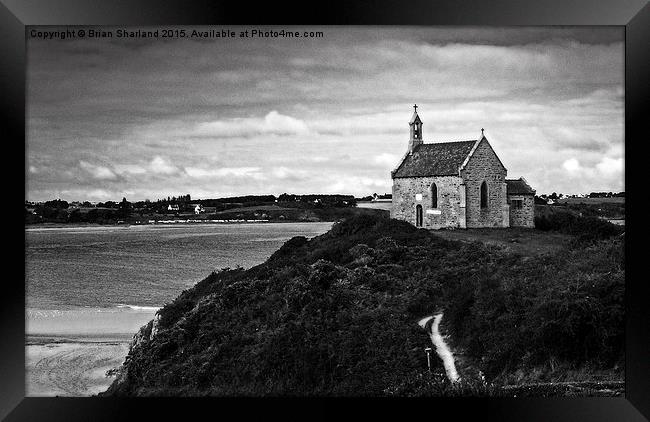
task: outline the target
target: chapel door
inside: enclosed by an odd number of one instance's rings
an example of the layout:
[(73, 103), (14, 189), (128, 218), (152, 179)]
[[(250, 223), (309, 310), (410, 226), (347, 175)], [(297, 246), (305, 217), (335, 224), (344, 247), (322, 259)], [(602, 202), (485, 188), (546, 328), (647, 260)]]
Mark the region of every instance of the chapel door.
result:
[(422, 227), (423, 223), (423, 210), (421, 205), (417, 205), (416, 208), (416, 227)]

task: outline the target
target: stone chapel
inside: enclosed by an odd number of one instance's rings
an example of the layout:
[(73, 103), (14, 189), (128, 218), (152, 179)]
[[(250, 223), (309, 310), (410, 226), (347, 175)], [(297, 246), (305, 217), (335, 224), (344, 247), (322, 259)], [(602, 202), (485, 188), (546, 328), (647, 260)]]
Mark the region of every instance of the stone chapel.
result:
[(445, 142), (424, 143), (422, 129), (423, 123), (417, 112), (417, 105), (414, 105), (414, 113), (409, 123), (410, 135), (407, 152), (391, 174), (393, 183), (391, 217), (409, 222), (415, 226), (429, 229), (497, 227), (534, 227), (534, 191), (523, 177), (517, 179), (506, 179), (507, 170), (491, 146), (481, 129), (481, 138), (477, 140)]

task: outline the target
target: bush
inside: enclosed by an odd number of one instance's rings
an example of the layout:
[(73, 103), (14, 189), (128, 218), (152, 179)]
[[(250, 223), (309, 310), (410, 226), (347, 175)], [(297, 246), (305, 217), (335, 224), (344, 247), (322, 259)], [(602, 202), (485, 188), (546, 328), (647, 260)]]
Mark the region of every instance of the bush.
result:
[(535, 217), (535, 227), (540, 230), (547, 231), (551, 230), (572, 235), (576, 237), (577, 243), (584, 242), (591, 242), (606, 239), (624, 232), (624, 228), (610, 223), (607, 221), (597, 217), (588, 216), (580, 217), (568, 212), (557, 212), (549, 214)]
[(181, 295), (172, 302), (164, 306), (159, 313), (161, 317), (159, 323), (161, 328), (169, 327), (175, 323), (187, 312), (195, 306), (195, 302), (189, 298), (183, 295)]
[[(556, 254), (525, 259), (475, 243), (450, 242), (402, 221), (360, 215), (335, 225), (330, 232), (309, 240), (298, 236), (288, 241), (264, 263), (250, 269), (223, 270), (212, 274), (162, 309), (157, 337), (131, 351), (122, 381), (113, 385), (111, 392), (120, 395), (274, 395), (486, 395), (499, 394), (489, 383), (508, 373), (556, 360), (569, 365), (591, 365), (601, 368), (623, 359), (623, 322), (624, 255), (621, 238), (597, 241), (586, 247), (562, 250)], [(463, 359), (481, 369), (487, 380), (464, 367), (461, 384), (450, 385), (446, 380), (423, 374), (423, 348), (432, 346), (428, 334), (416, 324), (419, 319), (440, 311), (444, 312), (441, 328), (454, 350), (464, 350)], [(567, 230), (586, 231), (582, 223), (551, 219), (549, 223)], [(434, 373), (440, 373), (441, 365), (436, 359)], [(599, 237), (609, 233), (593, 229)]]

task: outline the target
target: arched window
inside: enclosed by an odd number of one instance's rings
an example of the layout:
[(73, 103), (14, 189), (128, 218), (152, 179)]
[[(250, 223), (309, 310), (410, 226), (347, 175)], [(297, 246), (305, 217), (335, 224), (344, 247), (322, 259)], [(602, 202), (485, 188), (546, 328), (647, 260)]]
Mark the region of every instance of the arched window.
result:
[(438, 194), (437, 187), (435, 183), (434, 182), (431, 186), (431, 204), (432, 208), (437, 208), (438, 206)]
[(416, 227), (422, 227), (423, 223), (423, 215), (422, 206), (418, 204), (416, 207)]
[(487, 208), (488, 206), (488, 191), (487, 182), (483, 181), (480, 188), (480, 207), (483, 208)]

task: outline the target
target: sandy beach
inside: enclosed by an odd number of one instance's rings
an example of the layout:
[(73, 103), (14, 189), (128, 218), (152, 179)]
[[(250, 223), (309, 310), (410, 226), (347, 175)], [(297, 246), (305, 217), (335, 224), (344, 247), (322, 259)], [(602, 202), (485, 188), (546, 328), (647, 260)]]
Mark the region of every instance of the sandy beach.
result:
[(107, 377), (105, 372), (121, 365), (129, 349), (129, 339), (124, 339), (120, 341), (78, 341), (74, 339), (50, 339), (40, 344), (38, 338), (29, 338), (26, 347), (26, 388), (27, 396), (91, 396), (107, 389), (115, 377)]
[(133, 334), (153, 317), (157, 308), (124, 306), (115, 308), (80, 308), (64, 310), (49, 310), (31, 309), (27, 311), (26, 368), (26, 396), (91, 396), (107, 389), (115, 377), (107, 377), (106, 372), (121, 365), (126, 357)]

